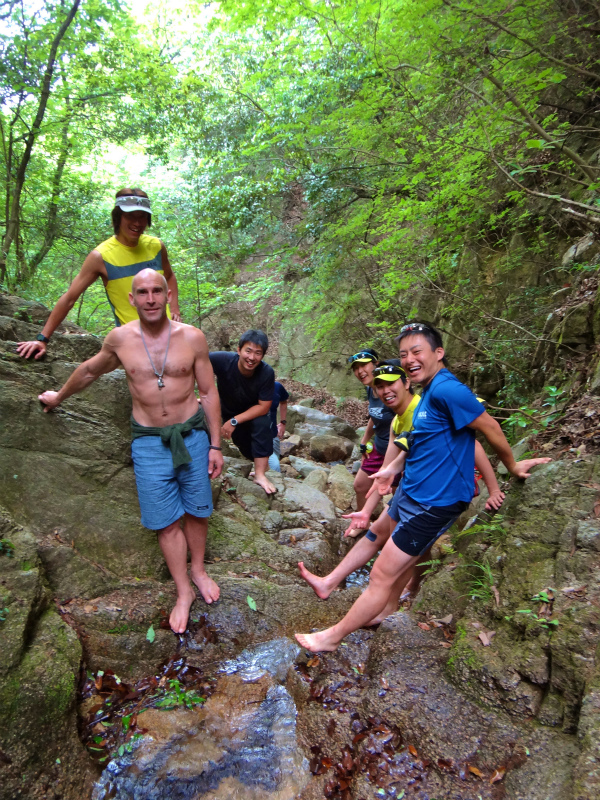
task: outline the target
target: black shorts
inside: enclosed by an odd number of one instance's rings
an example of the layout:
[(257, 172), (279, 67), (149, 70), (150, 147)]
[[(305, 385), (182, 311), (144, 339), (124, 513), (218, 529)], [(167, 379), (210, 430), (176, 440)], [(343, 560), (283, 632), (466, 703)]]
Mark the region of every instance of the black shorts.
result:
[(400, 487), (394, 498), (394, 511), (398, 522), (392, 534), (392, 541), (402, 551), (411, 556), (419, 556), (426, 552), (439, 537), (447, 531), (465, 509), (470, 505), (466, 502), (460, 501), (448, 506), (436, 507), (419, 503), (408, 496)]
[(255, 458), (268, 457), (273, 453), (273, 439), (270, 415), (266, 414), (243, 423), (238, 424), (233, 430), (232, 439), (233, 442), (247, 459), (254, 460)]

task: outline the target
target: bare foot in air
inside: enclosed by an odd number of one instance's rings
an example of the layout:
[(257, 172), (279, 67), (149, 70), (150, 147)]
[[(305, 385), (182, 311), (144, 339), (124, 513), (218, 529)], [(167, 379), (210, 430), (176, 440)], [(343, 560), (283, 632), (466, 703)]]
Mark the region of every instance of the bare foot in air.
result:
[(170, 625), (173, 631), (178, 634), (184, 633), (188, 625), (189, 613), (190, 608), (196, 597), (195, 593), (189, 586), (189, 591), (178, 597), (176, 603), (171, 612), (169, 620)]
[(301, 576), (321, 599), (327, 599), (331, 593), (332, 589), (328, 585), (326, 579), (315, 575), (309, 571), (308, 571), (303, 562), (298, 562), (298, 566)]
[(326, 651), (331, 652), (335, 651), (341, 643), (331, 634), (332, 628), (312, 634), (295, 634), (295, 637), (302, 647), (314, 653)]
[(201, 595), (207, 604), (210, 604), (218, 600), (220, 595), (220, 589), (214, 580), (205, 572), (191, 572), (191, 576), (194, 583), (200, 592)]
[(277, 488), (263, 475), (255, 475), (254, 482), (262, 487), (267, 495), (267, 496), (271, 496), (277, 493)]

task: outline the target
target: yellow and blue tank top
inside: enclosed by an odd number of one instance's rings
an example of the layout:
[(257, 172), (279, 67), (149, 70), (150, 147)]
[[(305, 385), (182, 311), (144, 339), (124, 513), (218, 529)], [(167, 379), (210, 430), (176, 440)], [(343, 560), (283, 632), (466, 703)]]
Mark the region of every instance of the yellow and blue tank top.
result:
[(161, 243), (158, 238), (142, 234), (136, 247), (129, 247), (120, 243), (114, 236), (94, 248), (99, 251), (103, 259), (107, 274), (106, 293), (118, 326), (138, 319), (137, 311), (129, 302), (129, 296), (134, 276), (143, 269), (150, 268), (164, 274), (162, 262)]
[(392, 427), (393, 433), (397, 436), (403, 432), (410, 431), (413, 426), (413, 415), (421, 399), (419, 395), (414, 395), (410, 403), (402, 415), (396, 415), (392, 423)]

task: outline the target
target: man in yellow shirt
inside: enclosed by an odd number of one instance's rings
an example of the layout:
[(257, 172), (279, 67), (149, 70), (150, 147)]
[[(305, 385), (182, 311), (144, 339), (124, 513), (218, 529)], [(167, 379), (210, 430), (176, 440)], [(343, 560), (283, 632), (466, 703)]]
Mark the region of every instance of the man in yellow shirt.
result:
[(115, 234), (92, 251), (85, 260), (80, 271), (65, 294), (59, 299), (40, 333), (34, 341), (20, 342), (17, 348), (18, 354), (26, 358), (34, 355), (35, 359), (41, 358), (46, 352), (50, 337), (66, 317), (79, 298), (99, 276), (103, 281), (114, 316), (117, 327), (137, 318), (137, 312), (128, 301), (134, 275), (144, 269), (151, 268), (164, 275), (171, 294), (170, 306), (171, 318), (175, 321), (181, 321), (179, 310), (177, 281), (171, 267), (165, 246), (158, 238), (146, 235), (145, 231), (151, 224), (151, 209), (148, 194), (139, 188), (123, 188), (116, 193), (115, 207), (112, 212), (112, 221)]

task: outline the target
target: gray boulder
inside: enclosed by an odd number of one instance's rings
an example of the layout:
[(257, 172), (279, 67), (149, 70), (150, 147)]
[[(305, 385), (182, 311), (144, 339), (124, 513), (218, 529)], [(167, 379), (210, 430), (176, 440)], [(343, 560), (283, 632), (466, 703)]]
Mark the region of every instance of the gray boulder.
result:
[(340, 460), (345, 460), (350, 457), (353, 449), (353, 443), (349, 440), (338, 436), (327, 434), (321, 434), (310, 439), (310, 456), (317, 461), (324, 462), (328, 462)]

